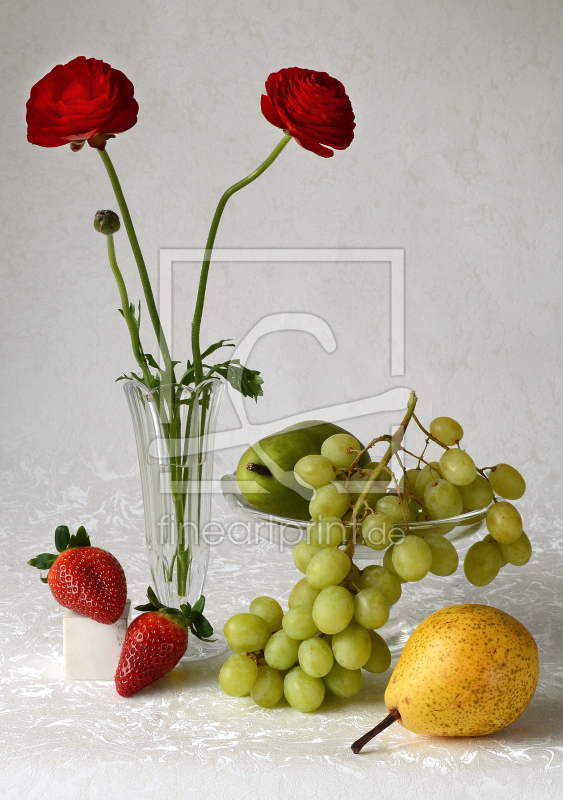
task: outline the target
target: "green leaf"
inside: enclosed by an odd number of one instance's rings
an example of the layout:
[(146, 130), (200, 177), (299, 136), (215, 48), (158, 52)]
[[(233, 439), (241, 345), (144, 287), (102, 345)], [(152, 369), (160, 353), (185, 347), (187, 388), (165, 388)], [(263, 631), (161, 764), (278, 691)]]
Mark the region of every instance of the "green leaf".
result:
[(48, 579), (43, 577), (44, 576), (40, 576), (41, 583), (48, 584)]
[(147, 596), (152, 605), (157, 609), (161, 609), (165, 607), (159, 600), (155, 593), (153, 589), (149, 585), (147, 592)]
[(68, 526), (63, 525), (56, 527), (55, 534), (55, 545), (58, 552), (60, 553), (67, 549), (70, 541), (70, 532)]
[(215, 365), (214, 370), (223, 377), (238, 391), (245, 397), (251, 397), (256, 401), (259, 396), (263, 395), (262, 387), (263, 381), (260, 375), (259, 371), (249, 369), (240, 364), (240, 360), (236, 359), (216, 366)]
[(69, 549), (83, 547), (91, 546), (90, 539), (83, 525), (78, 528), (78, 529), (76, 534), (70, 537), (70, 541), (68, 547)]
[(27, 563), (31, 566), (43, 571), (44, 570), (49, 570), (58, 558), (57, 554), (43, 553), (31, 559)]
[(184, 374), (180, 380), (180, 384), (188, 386), (194, 381), (195, 374), (195, 370), (193, 365), (188, 359), (187, 363), (187, 367)]
[(196, 602), (193, 606), (192, 610), (196, 613), (202, 614), (204, 609), (205, 603), (205, 597), (202, 595)]
[(213, 628), (207, 619), (202, 614), (196, 614), (193, 619), (190, 626), (193, 633), (202, 640), (209, 640), (213, 633)]
[(149, 353), (145, 353), (145, 358), (149, 365), (155, 369), (160, 370), (159, 366), (154, 357)]
[(134, 609), (146, 612), (144, 611), (152, 611), (156, 610), (155, 606), (151, 603), (152, 604), (147, 604), (134, 607), (136, 608)]
[(234, 341), (233, 343), (231, 339), (224, 339), (217, 342), (208, 347), (201, 355), (202, 360), (217, 350), (223, 347), (235, 347)]

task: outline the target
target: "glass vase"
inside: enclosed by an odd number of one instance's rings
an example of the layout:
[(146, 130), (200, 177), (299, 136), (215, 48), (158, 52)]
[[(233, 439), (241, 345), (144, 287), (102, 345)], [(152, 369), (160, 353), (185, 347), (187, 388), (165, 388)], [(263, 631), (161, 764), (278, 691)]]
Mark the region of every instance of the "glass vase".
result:
[[(224, 386), (222, 379), (214, 377), (204, 381), (195, 388), (177, 384), (164, 385), (152, 390), (134, 380), (124, 381), (124, 388), (133, 422), (138, 454), (143, 496), (146, 540), (153, 587), (160, 601), (167, 606), (179, 608), (182, 603), (193, 605), (203, 593), (211, 546), (205, 533), (211, 517), (214, 442), (218, 405)], [(186, 659), (197, 659), (216, 654), (224, 649), (224, 641), (214, 634), (215, 642), (203, 642), (190, 633)]]

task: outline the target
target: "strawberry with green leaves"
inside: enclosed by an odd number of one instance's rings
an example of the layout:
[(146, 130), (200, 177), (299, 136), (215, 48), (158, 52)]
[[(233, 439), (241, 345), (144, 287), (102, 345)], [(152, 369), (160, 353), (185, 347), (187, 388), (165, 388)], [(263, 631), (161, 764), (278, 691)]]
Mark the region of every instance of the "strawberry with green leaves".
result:
[(105, 550), (91, 546), (89, 537), (84, 527), (80, 527), (75, 535), (71, 535), (67, 526), (61, 525), (55, 530), (55, 546), (58, 554), (43, 553), (30, 560), (28, 564), (41, 570), (48, 570), (48, 577), (40, 579), (48, 584), (55, 599), (60, 605), (105, 624), (113, 624), (120, 618), (124, 610), (127, 594), (126, 578), (122, 567), (115, 557)]
[(188, 629), (202, 641), (208, 641), (213, 632), (212, 626), (203, 615), (205, 599), (202, 595), (192, 608), (189, 604), (182, 604), (180, 610), (166, 607), (159, 600), (150, 586), (147, 595), (150, 603), (136, 608), (144, 612), (132, 622), (127, 631), (115, 677), (116, 690), (121, 696), (128, 697), (157, 680), (174, 668), (186, 652), (188, 641)]

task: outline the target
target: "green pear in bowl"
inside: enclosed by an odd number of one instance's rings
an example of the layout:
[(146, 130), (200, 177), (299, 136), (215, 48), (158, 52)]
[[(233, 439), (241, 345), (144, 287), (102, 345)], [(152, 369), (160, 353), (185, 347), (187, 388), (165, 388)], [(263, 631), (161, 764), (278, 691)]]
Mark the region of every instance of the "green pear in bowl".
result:
[[(251, 506), (264, 512), (294, 519), (308, 521), (311, 517), (308, 505), (314, 492), (297, 481), (293, 471), (296, 463), (306, 455), (320, 455), (323, 441), (337, 433), (350, 433), (343, 428), (333, 423), (312, 420), (299, 423), (262, 439), (247, 450), (240, 459), (236, 473), (236, 478), (240, 491)], [(368, 453), (364, 453), (360, 460), (360, 466), (365, 466), (369, 461)]]

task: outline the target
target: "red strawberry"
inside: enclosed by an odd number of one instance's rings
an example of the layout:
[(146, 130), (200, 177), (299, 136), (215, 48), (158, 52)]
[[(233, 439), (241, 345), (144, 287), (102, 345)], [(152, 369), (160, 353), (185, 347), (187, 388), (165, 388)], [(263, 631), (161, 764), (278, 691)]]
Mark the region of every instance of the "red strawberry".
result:
[(181, 610), (165, 607), (158, 600), (150, 586), (147, 593), (150, 603), (136, 608), (145, 612), (133, 621), (127, 631), (115, 677), (116, 690), (121, 696), (128, 697), (157, 680), (174, 668), (186, 652), (188, 641), (188, 628), (199, 638), (206, 641), (214, 631), (202, 613), (205, 601), (203, 596), (191, 608), (189, 604), (182, 604)]
[(86, 530), (81, 526), (75, 535), (71, 536), (67, 526), (59, 526), (55, 533), (55, 544), (59, 555), (44, 553), (29, 561), (28, 564), (42, 570), (49, 569), (47, 579), (40, 579), (49, 584), (52, 594), (59, 604), (104, 624), (112, 624), (120, 618), (125, 607), (127, 591), (125, 574), (120, 564), (112, 554), (99, 548), (92, 547)]

